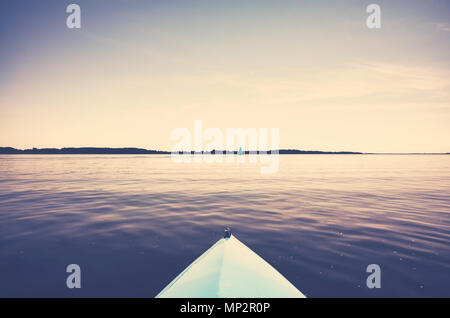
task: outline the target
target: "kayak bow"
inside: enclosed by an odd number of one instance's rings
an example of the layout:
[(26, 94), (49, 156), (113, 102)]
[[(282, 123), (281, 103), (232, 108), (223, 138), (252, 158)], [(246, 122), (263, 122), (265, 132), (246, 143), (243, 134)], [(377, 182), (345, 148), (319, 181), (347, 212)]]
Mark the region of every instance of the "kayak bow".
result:
[(226, 231), (224, 237), (217, 242), (190, 265), (160, 292), (156, 297), (161, 298), (277, 298), (306, 298), (303, 294), (275, 269), (228, 231)]

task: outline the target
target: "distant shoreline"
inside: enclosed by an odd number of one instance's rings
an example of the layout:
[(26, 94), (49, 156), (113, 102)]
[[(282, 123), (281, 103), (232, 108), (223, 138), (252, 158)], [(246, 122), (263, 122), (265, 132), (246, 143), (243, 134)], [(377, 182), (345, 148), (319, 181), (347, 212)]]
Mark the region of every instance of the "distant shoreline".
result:
[[(0, 154), (159, 154), (168, 155), (173, 153), (169, 151), (151, 150), (131, 147), (121, 148), (93, 147), (81, 147), (77, 148), (73, 147), (59, 148), (46, 148), (18, 149), (10, 147), (0, 147)], [(360, 152), (354, 152), (344, 151), (336, 152), (314, 151), (308, 151), (293, 149), (282, 149), (278, 150), (278, 154), (363, 154)], [(208, 151), (206, 154), (239, 154), (238, 151), (213, 150), (209, 153)], [(198, 154), (204, 154), (204, 152), (188, 151), (186, 152), (179, 152), (179, 154), (193, 155)], [(254, 154), (265, 153), (261, 151), (246, 151), (241, 154)], [(271, 153), (271, 151), (267, 151), (267, 153)]]
[[(124, 154), (152, 154), (171, 155), (170, 151), (151, 150), (140, 148), (129, 147), (123, 148), (93, 147), (76, 147), (54, 148), (42, 148), (18, 149), (11, 147), (0, 147), (0, 154), (8, 154), (6, 155), (15, 154), (92, 154), (99, 155), (103, 154), (107, 155)], [(277, 154), (342, 154), (363, 155), (361, 154), (370, 155), (449, 155), (450, 153), (369, 153), (346, 151), (316, 151), (292, 149), (279, 149)], [(179, 154), (193, 155), (200, 154), (239, 154), (238, 151), (217, 151), (213, 150), (209, 153), (190, 151), (184, 153), (180, 152)], [(241, 153), (246, 155), (251, 154), (257, 154), (264, 153), (266, 152), (254, 151), (246, 151)], [(271, 151), (267, 151), (267, 153), (271, 153)]]

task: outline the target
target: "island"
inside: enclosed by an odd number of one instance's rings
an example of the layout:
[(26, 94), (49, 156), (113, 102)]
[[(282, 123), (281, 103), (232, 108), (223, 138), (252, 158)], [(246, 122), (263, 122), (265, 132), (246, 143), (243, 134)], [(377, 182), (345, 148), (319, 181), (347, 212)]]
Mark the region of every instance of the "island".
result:
[[(83, 147), (45, 148), (17, 149), (12, 147), (0, 147), (0, 154), (97, 154), (95, 155), (102, 154), (112, 155), (121, 154), (158, 154), (167, 155), (172, 153), (170, 151), (152, 150), (131, 147), (121, 148), (95, 147)], [(252, 154), (277, 153), (277, 150), (264, 152), (259, 150), (251, 151), (231, 151), (221, 150), (223, 151), (213, 150), (209, 152), (200, 151), (202, 152), (191, 151), (183, 152), (179, 152), (179, 154), (189, 154), (193, 155), (198, 154), (243, 154), (247, 155)], [(292, 149), (280, 149), (277, 154), (364, 154), (361, 152), (339, 151), (340, 152), (302, 150)]]

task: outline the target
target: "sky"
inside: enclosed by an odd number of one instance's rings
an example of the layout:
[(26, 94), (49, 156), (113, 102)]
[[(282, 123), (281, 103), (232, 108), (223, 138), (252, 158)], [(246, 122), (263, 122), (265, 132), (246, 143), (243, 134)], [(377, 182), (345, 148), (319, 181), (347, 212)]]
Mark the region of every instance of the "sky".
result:
[[(288, 1), (282, 0), (228, 1), (60, 0), (8, 0), (0, 2), (0, 145), (18, 148), (45, 147), (140, 147), (150, 149), (171, 150), (174, 143), (170, 135), (177, 127), (193, 130), (194, 120), (202, 120), (203, 128), (280, 128), (279, 147), (311, 150), (381, 152), (450, 152), (450, 2), (445, 0), (373, 1)], [(81, 6), (81, 29), (68, 29), (66, 8), (71, 2)], [(368, 29), (366, 8), (372, 2), (381, 7), (381, 29)]]

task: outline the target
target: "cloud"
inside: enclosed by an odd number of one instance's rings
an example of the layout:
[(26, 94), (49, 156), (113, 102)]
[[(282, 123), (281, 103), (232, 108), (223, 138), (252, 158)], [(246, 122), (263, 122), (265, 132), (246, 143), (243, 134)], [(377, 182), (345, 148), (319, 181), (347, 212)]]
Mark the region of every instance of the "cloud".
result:
[[(230, 95), (234, 98), (238, 92), (253, 101), (255, 105), (279, 105), (316, 102), (330, 103), (353, 100), (360, 103), (374, 101), (382, 102), (382, 98), (386, 98), (397, 103), (425, 102), (449, 100), (448, 88), (450, 87), (450, 78), (448, 72), (431, 68), (407, 64), (397, 64), (366, 62), (359, 62), (340, 66), (332, 69), (324, 68), (314, 68), (300, 72), (290, 72), (284, 76), (261, 76), (242, 73), (241, 74), (224, 72), (224, 73), (176, 79), (176, 85), (184, 86), (196, 85), (200, 83), (210, 91), (214, 91), (223, 97)], [(230, 94), (222, 94), (226, 91)], [(233, 98), (228, 101), (232, 102)]]
[(450, 25), (447, 23), (436, 23), (435, 25), (437, 30), (445, 32), (450, 32)]

